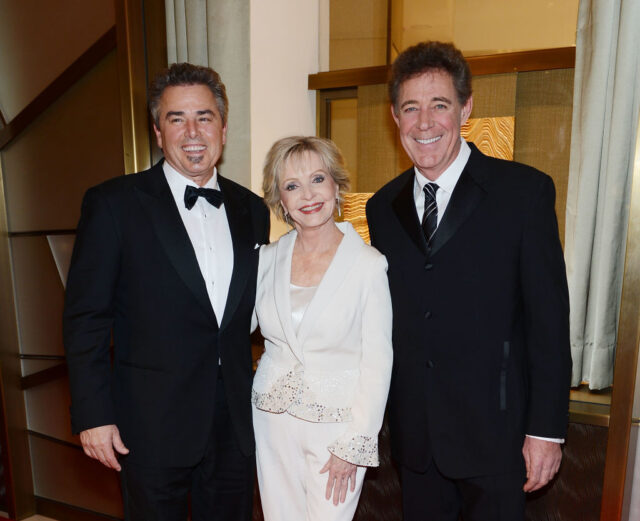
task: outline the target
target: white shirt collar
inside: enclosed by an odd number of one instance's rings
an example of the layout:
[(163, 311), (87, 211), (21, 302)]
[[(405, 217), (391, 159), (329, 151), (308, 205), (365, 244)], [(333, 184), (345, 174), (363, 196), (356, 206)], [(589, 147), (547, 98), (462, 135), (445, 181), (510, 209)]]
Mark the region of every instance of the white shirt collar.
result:
[[(192, 180), (181, 174), (165, 160), (162, 165), (165, 176), (173, 194), (178, 199), (184, 196), (185, 187), (189, 185), (198, 187), (198, 185)], [(213, 175), (205, 185), (204, 188), (213, 188), (218, 189), (217, 168), (214, 167)]]
[[(456, 158), (442, 174), (434, 182), (438, 185), (439, 189), (451, 195), (469, 158), (471, 150), (466, 141), (461, 136), (461, 146), (458, 154)], [(429, 181), (425, 176), (421, 174), (417, 167), (414, 166), (415, 177), (416, 181), (415, 194), (421, 194), (424, 187)]]

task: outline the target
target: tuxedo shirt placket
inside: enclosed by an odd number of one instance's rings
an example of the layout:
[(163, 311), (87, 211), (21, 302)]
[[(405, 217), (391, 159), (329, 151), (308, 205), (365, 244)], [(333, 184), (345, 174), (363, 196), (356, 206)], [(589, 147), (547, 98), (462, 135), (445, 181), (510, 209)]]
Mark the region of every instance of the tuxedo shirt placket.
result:
[[(199, 197), (194, 206), (190, 210), (185, 207), (184, 200), (184, 192), (187, 185), (196, 185), (174, 170), (165, 162), (163, 167), (182, 220), (194, 250), (200, 271), (204, 281), (210, 301), (219, 325), (222, 321), (233, 269), (233, 246), (224, 203), (217, 209), (203, 197)], [(204, 188), (218, 188), (216, 171)]]

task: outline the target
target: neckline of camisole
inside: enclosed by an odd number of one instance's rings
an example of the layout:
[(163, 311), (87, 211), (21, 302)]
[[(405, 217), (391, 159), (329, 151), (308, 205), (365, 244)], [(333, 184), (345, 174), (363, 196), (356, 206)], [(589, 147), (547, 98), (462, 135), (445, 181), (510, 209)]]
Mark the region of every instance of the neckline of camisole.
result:
[(316, 286), (301, 286), (291, 283), (290, 282), (290, 286), (292, 289), (309, 290), (316, 289), (318, 288), (317, 284)]

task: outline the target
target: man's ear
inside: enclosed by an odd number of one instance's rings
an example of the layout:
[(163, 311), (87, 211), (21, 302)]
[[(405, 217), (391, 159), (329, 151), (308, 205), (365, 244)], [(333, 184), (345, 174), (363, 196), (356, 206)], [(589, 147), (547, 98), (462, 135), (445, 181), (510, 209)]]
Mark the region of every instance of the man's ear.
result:
[(468, 100), (465, 103), (462, 108), (461, 115), (461, 125), (464, 125), (467, 121), (472, 111), (473, 105), (473, 97), (469, 96)]
[(400, 126), (399, 119), (396, 113), (395, 108), (393, 104), (390, 105), (391, 114), (395, 122), (398, 127)]
[(153, 129), (155, 134), (158, 147), (161, 149), (163, 148), (162, 143), (162, 137), (161, 132), (158, 128), (154, 122), (153, 125)]

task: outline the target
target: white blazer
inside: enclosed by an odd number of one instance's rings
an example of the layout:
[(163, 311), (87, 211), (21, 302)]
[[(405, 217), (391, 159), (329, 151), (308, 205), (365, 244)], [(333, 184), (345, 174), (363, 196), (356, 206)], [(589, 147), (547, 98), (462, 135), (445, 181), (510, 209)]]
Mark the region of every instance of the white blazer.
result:
[(261, 247), (256, 298), (256, 314), (265, 342), (265, 352), (260, 361), (253, 383), (252, 402), (259, 409), (276, 413), (286, 412), (303, 420), (314, 422), (345, 422), (345, 432), (328, 446), (328, 450), (340, 458), (358, 465), (378, 466), (377, 438), (382, 423), (389, 387), (392, 362), (392, 308), (386, 271), (387, 265), (385, 257), (372, 247), (365, 244), (349, 222), (337, 224), (344, 236), (303, 317), (297, 336), (294, 331), (290, 298), (291, 262), (297, 232), (292, 230), (277, 242)]

